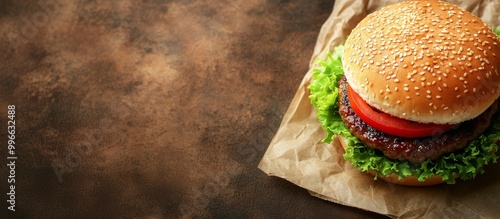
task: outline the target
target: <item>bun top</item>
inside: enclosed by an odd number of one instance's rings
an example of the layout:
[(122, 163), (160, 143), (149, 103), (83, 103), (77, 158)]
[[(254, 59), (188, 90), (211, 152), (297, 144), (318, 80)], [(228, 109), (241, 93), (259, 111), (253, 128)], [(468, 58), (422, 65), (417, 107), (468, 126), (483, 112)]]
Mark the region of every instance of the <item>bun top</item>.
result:
[(369, 105), (393, 116), (422, 123), (454, 124), (474, 118), (483, 113), (500, 95), (500, 38), (479, 18), (453, 4), (434, 0), (432, 1), (406, 1), (387, 6), (369, 15), (354, 28), (345, 43), (343, 58), (343, 64), (345, 75), (349, 84)]

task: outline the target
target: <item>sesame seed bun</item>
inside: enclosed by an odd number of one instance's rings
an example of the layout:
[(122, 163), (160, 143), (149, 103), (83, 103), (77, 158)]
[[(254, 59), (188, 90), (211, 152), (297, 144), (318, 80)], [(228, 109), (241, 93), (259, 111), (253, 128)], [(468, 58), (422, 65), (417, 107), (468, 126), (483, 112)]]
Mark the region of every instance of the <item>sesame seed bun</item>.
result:
[[(391, 174), (386, 176), (377, 176), (377, 178), (390, 183), (407, 186), (429, 186), (441, 184), (445, 183), (445, 181), (443, 181), (442, 177), (438, 175), (435, 175), (422, 181), (418, 181), (418, 178), (415, 176), (410, 176), (399, 179), (398, 175), (394, 173)], [(344, 148), (345, 151), (348, 147), (348, 143), (347, 139), (340, 135), (337, 135), (332, 143), (334, 147), (340, 147)], [(376, 172), (372, 171), (367, 172), (374, 176), (376, 176)], [(455, 178), (459, 177), (455, 175)]]
[(488, 26), (476, 16), (452, 4), (439, 1), (406, 1), (387, 6), (367, 16), (352, 31), (345, 43), (343, 58), (343, 67), (348, 83), (369, 105), (393, 116), (421, 123), (454, 124), (475, 118), (482, 113), (500, 96), (500, 40)]

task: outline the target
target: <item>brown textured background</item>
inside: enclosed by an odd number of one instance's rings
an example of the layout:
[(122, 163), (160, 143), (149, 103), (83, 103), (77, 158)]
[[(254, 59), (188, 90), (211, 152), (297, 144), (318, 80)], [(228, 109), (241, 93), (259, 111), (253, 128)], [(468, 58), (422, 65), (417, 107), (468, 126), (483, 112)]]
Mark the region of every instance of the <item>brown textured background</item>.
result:
[[(197, 217), (228, 218), (315, 218), (319, 217), (344, 218), (373, 218), (376, 214), (327, 202), (309, 195), (307, 191), (279, 178), (269, 177), (257, 169), (257, 165), (279, 125), (299, 83), (306, 71), (319, 29), (331, 11), (334, 2), (330, 0), (240, 0), (236, 1), (214, 0), (154, 0), (130, 1), (65, 0), (31, 1), (0, 0), (0, 125), (0, 133), (7, 133), (7, 105), (14, 104), (16, 108), (16, 213), (5, 212), (6, 202), (0, 205), (8, 217), (27, 218), (161, 218)], [(1, 134), (2, 155), (1, 176), (2, 194), (7, 193), (6, 134)]]

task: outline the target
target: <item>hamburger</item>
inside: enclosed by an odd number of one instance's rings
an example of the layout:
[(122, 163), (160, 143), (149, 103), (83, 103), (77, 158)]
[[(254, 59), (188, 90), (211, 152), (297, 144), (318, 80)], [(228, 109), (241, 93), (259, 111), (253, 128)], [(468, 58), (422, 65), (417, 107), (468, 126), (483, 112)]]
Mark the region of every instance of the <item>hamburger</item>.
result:
[(496, 143), (500, 138), (500, 115), (497, 111), (500, 92), (500, 39), (491, 28), (479, 18), (455, 5), (440, 1), (424, 1), (414, 0), (392, 4), (368, 15), (351, 31), (344, 44), (335, 48), (334, 53), (328, 53), (326, 60), (319, 60), (313, 71), (312, 81), (309, 85), (311, 103), (317, 110), (317, 116), (327, 135), (324, 141), (345, 149), (344, 158), (358, 170), (372, 174), (375, 178), (402, 185), (423, 186), (444, 183), (453, 184), (458, 179), (464, 180), (471, 179), (484, 172), (484, 166), (498, 160)]

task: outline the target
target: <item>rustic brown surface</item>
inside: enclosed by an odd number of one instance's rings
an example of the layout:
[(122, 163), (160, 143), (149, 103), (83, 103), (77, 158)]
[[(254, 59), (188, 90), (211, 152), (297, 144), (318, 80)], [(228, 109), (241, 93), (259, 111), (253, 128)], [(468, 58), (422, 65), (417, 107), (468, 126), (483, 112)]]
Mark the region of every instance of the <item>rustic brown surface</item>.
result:
[[(26, 1), (0, 0), (0, 46), (2, 50), (0, 62), (0, 125), (0, 133), (7, 133), (7, 106), (13, 104), (16, 108), (16, 212), (6, 212), (10, 216), (37, 218), (123, 218), (177, 218), (182, 216), (228, 218), (315, 218), (324, 216), (336, 218), (373, 218), (376, 214), (335, 204), (310, 196), (307, 191), (279, 178), (266, 176), (257, 166), (305, 72), (320, 28), (332, 9), (333, 1), (262, 1), (178, 0), (106, 1)], [(2, 148), (1, 182), (3, 194), (7, 193), (6, 138), (0, 137)], [(3, 200), (2, 210), (8, 208)]]

